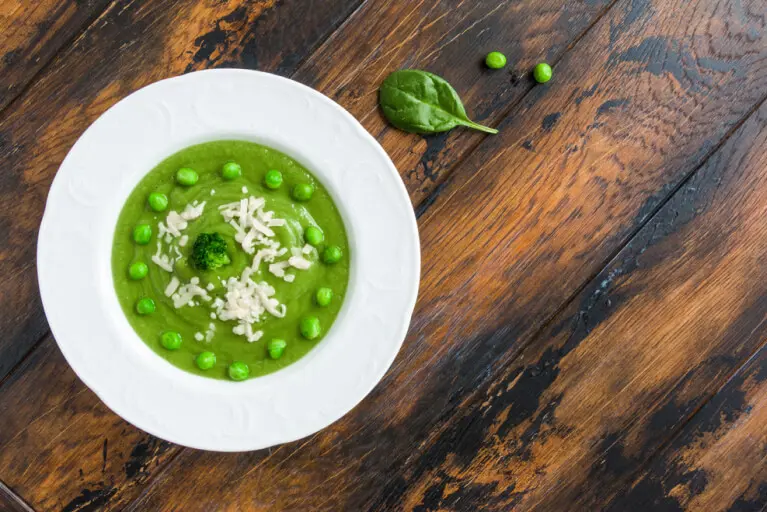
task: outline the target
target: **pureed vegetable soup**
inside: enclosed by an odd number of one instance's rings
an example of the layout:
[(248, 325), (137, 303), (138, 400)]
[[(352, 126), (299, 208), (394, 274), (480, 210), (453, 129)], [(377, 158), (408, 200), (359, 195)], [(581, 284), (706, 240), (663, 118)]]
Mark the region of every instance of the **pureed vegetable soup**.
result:
[(119, 216), (113, 244), (112, 267), (116, 293), (127, 318), (140, 338), (166, 360), (186, 371), (212, 378), (238, 380), (269, 374), (296, 361), (316, 346), (330, 329), (342, 305), (349, 278), (349, 248), (343, 221), (329, 193), (309, 171), (285, 154), (267, 147), (246, 141), (216, 141), (189, 147), (167, 158), (144, 177), (130, 195)]

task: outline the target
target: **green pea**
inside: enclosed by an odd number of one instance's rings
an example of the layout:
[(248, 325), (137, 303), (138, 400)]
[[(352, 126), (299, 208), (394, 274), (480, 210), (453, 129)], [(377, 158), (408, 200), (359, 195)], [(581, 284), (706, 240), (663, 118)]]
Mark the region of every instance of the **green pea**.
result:
[(140, 280), (144, 278), (148, 273), (148, 267), (145, 263), (141, 262), (135, 262), (129, 266), (128, 272), (130, 279), (135, 280)]
[(163, 347), (168, 350), (176, 350), (181, 347), (182, 341), (182, 337), (180, 333), (173, 331), (165, 331), (161, 336), (160, 342)]
[(295, 185), (292, 191), (292, 197), (297, 201), (305, 202), (310, 200), (314, 192), (314, 185), (307, 183), (303, 183)]
[(324, 251), (322, 256), (323, 260), (326, 264), (332, 264), (336, 263), (341, 260), (343, 253), (340, 247), (336, 246), (328, 246)]
[(495, 69), (500, 69), (506, 66), (507, 60), (506, 56), (502, 53), (497, 51), (489, 52), (485, 58), (485, 62), (488, 68)]
[(313, 226), (308, 226), (304, 232), (304, 238), (307, 243), (315, 247), (322, 243), (324, 239), (324, 235), (321, 230)]
[(240, 381), (244, 380), (248, 378), (250, 372), (249, 368), (247, 364), (243, 362), (235, 361), (228, 368), (228, 374), (231, 379), (235, 381)]
[(148, 315), (154, 313), (156, 309), (156, 306), (154, 300), (150, 298), (141, 298), (136, 304), (136, 310), (138, 314), (143, 315)]
[(311, 340), (315, 339), (320, 336), (321, 332), (321, 327), (319, 318), (315, 316), (308, 316), (301, 319), (300, 324), (300, 332), (305, 339)]
[(326, 287), (322, 287), (317, 290), (315, 297), (316, 302), (319, 306), (324, 307), (328, 306), (330, 304), (333, 297), (333, 293), (332, 289)]
[(196, 171), (190, 168), (180, 168), (176, 174), (176, 180), (180, 185), (187, 186), (192, 186), (197, 183), (199, 177)]
[(283, 177), (281, 172), (277, 170), (269, 170), (265, 175), (264, 180), (265, 186), (270, 189), (274, 190), (279, 188), (283, 181)]
[(545, 83), (549, 81), (552, 77), (553, 73), (552, 68), (546, 63), (539, 63), (534, 67), (533, 74), (535, 80), (539, 83)]
[(235, 162), (227, 162), (222, 168), (222, 176), (224, 180), (233, 180), (241, 177), (242, 173), (242, 169), (240, 165)]
[(133, 234), (133, 238), (136, 243), (140, 245), (145, 245), (149, 243), (151, 239), (152, 235), (152, 227), (148, 224), (138, 224), (134, 229)]
[(165, 194), (154, 192), (149, 194), (148, 198), (148, 202), (151, 209), (157, 212), (161, 212), (167, 209), (168, 205), (168, 198)]
[(216, 363), (216, 357), (214, 353), (209, 351), (200, 353), (195, 360), (197, 367), (203, 370), (207, 370), (213, 367)]
[(269, 354), (270, 358), (275, 360), (281, 357), (287, 345), (286, 341), (282, 339), (273, 339), (268, 342), (267, 346), (267, 350)]

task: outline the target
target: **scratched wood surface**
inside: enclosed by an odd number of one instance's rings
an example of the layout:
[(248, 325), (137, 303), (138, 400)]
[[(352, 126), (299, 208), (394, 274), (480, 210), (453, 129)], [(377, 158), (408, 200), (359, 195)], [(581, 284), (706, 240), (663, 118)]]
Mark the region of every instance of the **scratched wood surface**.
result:
[[(767, 3), (761, 0), (476, 1), (177, 1), (74, 2), (78, 9), (40, 10), (60, 33), (24, 29), (0, 51), (42, 52), (45, 63), (25, 69), (9, 64), (16, 88), (0, 115), (0, 153), (6, 165), (0, 175), (0, 232), (6, 242), (0, 249), (0, 478), (0, 503), (27, 503), (36, 510), (251, 510), (650, 510), (758, 510), (767, 505), (764, 350), (767, 297), (764, 232), (767, 161), (762, 155), (767, 139)], [(101, 112), (133, 90), (160, 78), (220, 65), (260, 69), (291, 76), (324, 92), (352, 112), (383, 145), (401, 172), (419, 217), (423, 255), (421, 293), (406, 344), (383, 382), (350, 414), (318, 435), (273, 449), (243, 454), (216, 454), (184, 449), (149, 436), (116, 417), (73, 375), (47, 331), (34, 280), (34, 240), (49, 181), (72, 143)], [(376, 88), (389, 71), (416, 66), (442, 74), (456, 86), (476, 120), (501, 128), (495, 138), (458, 130), (442, 136), (419, 137), (388, 128), (376, 108)], [(524, 72), (542, 58), (556, 64), (554, 81), (536, 87)], [(491, 73), (480, 65), (488, 49), (502, 49), (509, 57), (510, 69)]]
[(0, 5), (0, 110), (16, 98), (37, 73), (63, 48), (77, 37), (103, 10), (111, 0), (39, 0), (32, 2), (25, 0), (4, 0)]

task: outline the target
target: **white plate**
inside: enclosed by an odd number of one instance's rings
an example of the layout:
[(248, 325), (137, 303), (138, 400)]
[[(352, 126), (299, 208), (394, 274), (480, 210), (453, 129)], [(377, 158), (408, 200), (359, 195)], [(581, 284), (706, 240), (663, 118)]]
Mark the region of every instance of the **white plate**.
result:
[[(192, 73), (152, 84), (123, 99), (92, 124), (70, 150), (51, 186), (38, 240), (38, 276), (44, 308), (54, 336), (71, 367), (109, 408), (136, 426), (162, 439), (195, 448), (220, 451), (254, 450), (306, 437), (340, 418), (366, 396), (388, 369), (403, 342), (416, 299), (420, 268), (420, 252), (416, 221), (406, 190), (394, 166), (382, 148), (349, 113), (328, 98), (299, 83), (273, 75), (245, 70), (215, 70)], [(237, 383), (203, 378), (180, 370), (154, 353), (134, 332), (125, 317), (115, 295), (110, 266), (113, 233), (120, 210), (132, 189), (148, 171), (168, 156), (192, 144), (221, 139), (251, 140), (281, 150), (311, 170), (332, 193), (348, 229), (351, 258), (350, 283), (343, 308), (325, 339), (301, 360), (273, 374)]]

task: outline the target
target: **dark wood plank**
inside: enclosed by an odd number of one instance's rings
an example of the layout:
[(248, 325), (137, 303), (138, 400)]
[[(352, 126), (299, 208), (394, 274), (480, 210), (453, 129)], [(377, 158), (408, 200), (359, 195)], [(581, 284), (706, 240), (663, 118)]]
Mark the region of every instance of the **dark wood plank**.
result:
[(17, 495), (0, 480), (0, 510), (11, 512), (33, 512), (33, 510)]
[[(633, 240), (508, 368), (503, 376), (470, 402), (459, 405), (460, 416), (432, 435), (401, 470), (407, 485), (391, 481), (378, 504), (404, 503), (406, 508), (422, 505), (428, 510), (479, 494), (487, 510), (506, 510), (513, 505), (522, 510), (599, 510), (622, 490), (632, 476), (702, 404), (706, 402), (767, 338), (767, 229), (762, 221), (767, 187), (767, 156), (762, 149), (767, 142), (767, 107), (766, 103), (649, 222)], [(722, 488), (707, 497), (713, 501), (729, 499)], [(702, 506), (688, 510), (724, 510)]]
[[(454, 416), (456, 409), (469, 408), (474, 391), (506, 368), (566, 301), (581, 289), (683, 180), (690, 175), (763, 99), (767, 90), (767, 51), (762, 2), (626, 1), (619, 2), (560, 63), (552, 85), (537, 89), (501, 125), (502, 135), (486, 139), (461, 167), (420, 221), (424, 262), (420, 300), (405, 346), (382, 384), (350, 414), (313, 438), (268, 451), (234, 456), (184, 451), (135, 506), (137, 510), (189, 505), (214, 506), (213, 498), (204, 492), (204, 481), (217, 481), (227, 495), (248, 496), (253, 506), (325, 510), (404, 509), (419, 504), (428, 480), (439, 477), (442, 459), (430, 451), (440, 432), (449, 432), (433, 450), (444, 455), (447, 469), (483, 440), (471, 428), (484, 428), (480, 416)], [(486, 496), (488, 506), (503, 506), (518, 498), (513, 488), (498, 488), (492, 474), (477, 473), (475, 485), (454, 499)], [(536, 388), (526, 388), (515, 396), (521, 408), (537, 411)], [(171, 483), (182, 473), (193, 489), (173, 493)], [(540, 476), (530, 471), (516, 485), (522, 489), (534, 486)], [(482, 459), (499, 460), (489, 451), (481, 452)], [(456, 490), (445, 477), (446, 494)], [(534, 418), (544, 423), (545, 411)]]
[(688, 510), (728, 510), (734, 512), (761, 511), (767, 508), (767, 428), (767, 350), (763, 346), (758, 353), (684, 428), (683, 432), (636, 480), (631, 486), (613, 499), (606, 509), (624, 512), (651, 510), (683, 511)]
[[(180, 0), (172, 2), (120, 2), (100, 19), (71, 49), (56, 60), (37, 86), (27, 91), (0, 125), (0, 151), (5, 165), (0, 181), (0, 236), (5, 242), (0, 250), (0, 376), (5, 375), (30, 347), (47, 332), (36, 289), (34, 254), (36, 232), (49, 183), (67, 150), (89, 123), (124, 95), (155, 80), (201, 67), (242, 66), (289, 74), (358, 6), (359, 0), (308, 2), (302, 0), (206, 2)], [(119, 509), (123, 499), (130, 500), (147, 474), (174, 454), (168, 445), (124, 423), (110, 412), (74, 376), (49, 337), (2, 388), (0, 410), (0, 476), (33, 505), (56, 509), (69, 507), (73, 510), (100, 508), (109, 503)]]
[(53, 57), (57, 52), (67, 45), (110, 4), (113, 0), (4, 0), (0, 5), (0, 112), (6, 107)]

